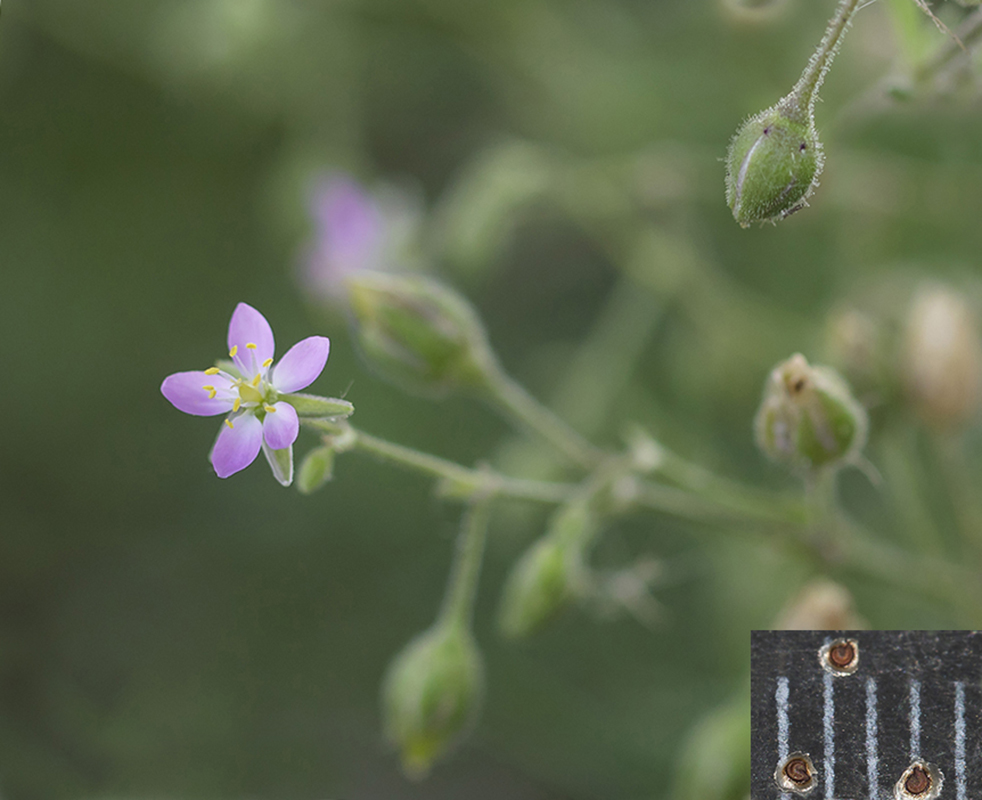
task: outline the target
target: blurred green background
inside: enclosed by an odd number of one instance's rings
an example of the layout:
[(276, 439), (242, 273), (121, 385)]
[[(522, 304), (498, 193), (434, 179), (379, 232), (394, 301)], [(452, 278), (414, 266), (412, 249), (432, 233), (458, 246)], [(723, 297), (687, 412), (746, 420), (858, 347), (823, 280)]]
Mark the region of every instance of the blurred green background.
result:
[[(668, 797), (685, 734), (698, 719), (738, 693), (748, 666), (748, 629), (767, 627), (813, 567), (760, 536), (722, 535), (652, 514), (612, 529), (596, 553), (602, 565), (652, 553), (666, 563), (664, 624), (650, 631), (628, 617), (605, 623), (574, 609), (543, 634), (517, 645), (500, 641), (492, 623), (498, 591), (512, 561), (542, 529), (547, 509), (504, 504), (495, 515), (475, 623), (490, 679), (485, 711), (475, 734), (423, 784), (407, 782), (379, 732), (378, 686), (388, 661), (437, 612), (459, 511), (432, 498), (428, 482), (355, 454), (340, 458), (334, 483), (310, 498), (278, 486), (261, 463), (225, 482), (214, 477), (206, 458), (218, 422), (182, 416), (158, 392), (165, 374), (205, 366), (222, 353), (228, 317), (239, 300), (256, 306), (270, 319), (281, 350), (313, 332), (332, 337), (331, 359), (315, 390), (352, 399), (360, 428), (470, 465), (485, 458), (521, 470), (508, 425), (485, 406), (458, 397), (437, 403), (411, 398), (374, 378), (355, 356), (343, 317), (306, 300), (294, 277), (309, 231), (304, 188), (312, 174), (334, 168), (411, 187), (431, 213), (420, 259), (476, 302), (505, 366), (539, 396), (549, 400), (617, 287), (650, 302), (652, 319), (593, 437), (610, 446), (633, 418), (684, 455), (751, 483), (781, 488), (795, 484), (754, 451), (751, 422), (768, 368), (797, 350), (819, 359), (825, 313), (851, 291), (897, 269), (970, 285), (982, 251), (982, 116), (973, 85), (962, 73), (903, 107), (846, 113), (877, 80), (946, 40), (919, 16), (903, 38), (884, 1), (862, 11), (827, 82), (818, 116), (829, 164), (811, 207), (779, 226), (740, 230), (724, 204), (722, 155), (737, 123), (787, 92), (820, 36), (834, 3), (793, 0), (761, 21), (733, 15), (720, 0), (497, 0), (341, 0), (319, 3), (282, 0), (9, 0), (0, 22), (0, 336), (4, 382), (0, 404), (0, 796), (7, 798), (484, 798), (605, 800)], [(948, 627), (962, 622), (953, 611), (848, 573), (840, 576), (873, 628)], [(842, 478), (845, 501), (873, 527), (893, 536), (892, 495), (854, 471)], [(564, 177), (552, 195), (528, 189), (493, 158), (513, 145), (558, 167)], [(488, 222), (463, 202), (476, 194), (491, 206), (518, 198), (484, 236), (456, 236), (454, 226)], [(976, 459), (979, 437), (969, 433), (966, 449)], [(916, 429), (901, 447), (922, 448)], [(948, 2), (949, 23), (964, 12)]]

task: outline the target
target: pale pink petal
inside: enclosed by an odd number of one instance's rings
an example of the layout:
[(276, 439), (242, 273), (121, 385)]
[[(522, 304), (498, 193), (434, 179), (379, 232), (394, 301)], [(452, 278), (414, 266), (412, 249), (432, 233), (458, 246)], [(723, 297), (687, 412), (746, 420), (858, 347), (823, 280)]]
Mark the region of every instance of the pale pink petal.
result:
[[(262, 362), (274, 356), (274, 340), (273, 333), (268, 323), (261, 313), (246, 303), (239, 303), (233, 313), (228, 330), (228, 344), (230, 352), (234, 349), (236, 353), (235, 359), (244, 367), (246, 376), (251, 376), (260, 370)], [(256, 348), (248, 347), (252, 343)]]
[(298, 391), (310, 385), (322, 372), (328, 358), (330, 343), (326, 337), (318, 336), (311, 336), (295, 344), (273, 368), (272, 383), (278, 391), (286, 393)]
[[(203, 371), (189, 371), (169, 375), (162, 383), (161, 392), (176, 408), (188, 414), (206, 416), (226, 413), (232, 409), (233, 399), (229, 394), (230, 381), (220, 375), (208, 375)], [(207, 386), (214, 387), (214, 397), (211, 389), (203, 388)]]
[(262, 445), (263, 431), (262, 423), (250, 412), (231, 419), (232, 427), (224, 423), (210, 455), (210, 460), (219, 478), (226, 478), (250, 465), (256, 458)]
[(289, 403), (281, 401), (271, 406), (276, 410), (267, 413), (263, 422), (264, 439), (272, 450), (279, 450), (290, 446), (297, 438), (299, 431), (299, 419), (296, 411)]

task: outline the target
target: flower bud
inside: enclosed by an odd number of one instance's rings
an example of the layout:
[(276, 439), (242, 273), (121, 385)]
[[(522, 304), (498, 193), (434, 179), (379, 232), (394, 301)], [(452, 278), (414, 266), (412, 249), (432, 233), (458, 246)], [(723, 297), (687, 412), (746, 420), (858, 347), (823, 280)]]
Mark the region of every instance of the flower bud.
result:
[(311, 494), (333, 478), (334, 448), (329, 446), (322, 446), (313, 449), (305, 456), (298, 471), (297, 478), (297, 488), (303, 494)]
[(982, 394), (982, 346), (977, 318), (963, 298), (952, 290), (942, 287), (923, 288), (916, 293), (907, 320), (902, 359), (902, 371), (907, 392), (919, 414), (925, 422), (941, 429), (957, 428), (966, 424), (977, 412)]
[(536, 631), (557, 614), (582, 590), (586, 582), (587, 567), (584, 562), (584, 552), (596, 529), (596, 517), (586, 503), (572, 503), (558, 511), (551, 520), (548, 533), (532, 545), (514, 566), (505, 584), (500, 604), (498, 622), (501, 633), (510, 638), (524, 637)]
[(544, 536), (532, 545), (514, 566), (507, 580), (503, 591), (499, 612), (499, 629), (504, 636), (511, 638), (525, 637), (536, 631), (563, 609), (574, 595), (575, 576), (584, 570), (580, 548), (559, 542), (555, 536)]
[(786, 104), (787, 100), (754, 116), (744, 122), (732, 139), (727, 156), (727, 202), (737, 222), (744, 228), (755, 222), (776, 222), (801, 209), (815, 186), (823, 164), (822, 150), (812, 119)]
[(771, 458), (803, 471), (839, 464), (856, 458), (865, 443), (868, 424), (866, 412), (853, 397), (847, 384), (835, 371), (827, 367), (811, 366), (802, 355), (796, 354), (773, 370), (766, 384), (763, 399), (755, 420), (755, 433), (758, 446)]
[(476, 720), (483, 696), (484, 680), (482, 660), (471, 633), (463, 625), (439, 623), (410, 642), (391, 664), (384, 680), (382, 696), (384, 723), (387, 738), (399, 748), (404, 769), (408, 776), (416, 778), (424, 777), (434, 761), (457, 743)]
[(347, 280), (350, 304), (354, 315), (356, 336), (365, 357), (380, 374), (409, 390), (427, 394), (442, 394), (452, 389), (481, 386), (495, 363), (481, 323), (470, 303), (456, 292), (433, 280), (418, 276), (399, 276), (363, 271)]

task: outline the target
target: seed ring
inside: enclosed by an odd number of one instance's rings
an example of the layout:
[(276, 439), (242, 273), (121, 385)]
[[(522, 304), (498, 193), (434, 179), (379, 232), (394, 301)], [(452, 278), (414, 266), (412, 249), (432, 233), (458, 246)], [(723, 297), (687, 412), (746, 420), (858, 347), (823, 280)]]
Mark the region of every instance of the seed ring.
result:
[(825, 644), (819, 651), (819, 661), (825, 670), (836, 676), (844, 676), (853, 674), (857, 670), (859, 662), (859, 646), (857, 640), (841, 638)]

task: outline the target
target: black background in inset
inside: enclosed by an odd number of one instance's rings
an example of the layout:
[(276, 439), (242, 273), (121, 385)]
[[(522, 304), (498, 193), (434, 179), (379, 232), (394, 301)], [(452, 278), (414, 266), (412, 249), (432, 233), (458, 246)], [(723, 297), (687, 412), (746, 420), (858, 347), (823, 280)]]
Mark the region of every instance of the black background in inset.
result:
[[(955, 797), (954, 734), (955, 681), (965, 683), (966, 779), (969, 800), (982, 800), (972, 794), (982, 775), (982, 688), (982, 633), (959, 631), (926, 632), (908, 631), (752, 631), (751, 636), (752, 800), (772, 800), (781, 794), (773, 779), (778, 753), (775, 693), (779, 676), (789, 680), (789, 751), (807, 751), (814, 761), (821, 780), (811, 798), (825, 798), (823, 726), (825, 672), (819, 663), (818, 652), (825, 642), (844, 636), (859, 641), (860, 661), (855, 674), (833, 678), (834, 700), (835, 797), (885, 800), (892, 797), (892, 786), (911, 762), (909, 711), (910, 681), (920, 681), (920, 757), (935, 764), (945, 774), (944, 796)], [(867, 780), (866, 685), (869, 678), (876, 681), (878, 736), (878, 793), (870, 794)]]

